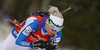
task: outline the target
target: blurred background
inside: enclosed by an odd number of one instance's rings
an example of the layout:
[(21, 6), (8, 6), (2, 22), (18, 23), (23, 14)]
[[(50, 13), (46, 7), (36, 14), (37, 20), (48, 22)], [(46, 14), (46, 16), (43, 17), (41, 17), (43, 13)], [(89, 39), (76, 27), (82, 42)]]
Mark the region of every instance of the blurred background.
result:
[[(19, 22), (21, 22), (29, 17), (30, 13), (39, 11), (39, 10), (43, 9), (44, 11), (48, 10), (49, 6), (49, 5), (56, 6), (58, 7), (60, 11), (61, 11), (67, 8), (72, 4), (74, 4), (80, 9), (76, 12), (72, 10), (68, 10), (70, 11), (63, 13), (64, 19), (65, 19), (64, 22), (64, 27), (62, 31), (63, 33), (62, 38), (59, 44), (58, 43), (58, 47), (63, 48), (59, 50), (100, 50), (100, 0), (0, 0), (0, 13), (4, 14), (7, 18), (8, 17), (13, 20), (14, 19), (15, 19)], [(4, 18), (0, 16), (0, 42), (4, 40), (8, 35), (14, 27), (14, 25), (13, 25), (5, 19)]]

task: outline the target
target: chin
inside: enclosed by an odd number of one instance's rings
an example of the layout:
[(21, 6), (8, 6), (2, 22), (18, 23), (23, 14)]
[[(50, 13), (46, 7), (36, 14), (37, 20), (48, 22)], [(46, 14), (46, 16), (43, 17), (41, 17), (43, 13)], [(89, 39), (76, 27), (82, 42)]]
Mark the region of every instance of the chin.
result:
[(53, 34), (48, 34), (51, 35)]
[(53, 34), (48, 34), (51, 35), (55, 35)]

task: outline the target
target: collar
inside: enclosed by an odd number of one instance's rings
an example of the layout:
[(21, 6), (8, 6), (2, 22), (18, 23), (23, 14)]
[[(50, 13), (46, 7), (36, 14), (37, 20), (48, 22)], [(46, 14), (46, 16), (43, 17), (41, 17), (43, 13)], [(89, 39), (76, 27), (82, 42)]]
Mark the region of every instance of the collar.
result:
[(48, 34), (45, 29), (45, 27), (46, 23), (45, 23), (42, 29), (42, 34)]

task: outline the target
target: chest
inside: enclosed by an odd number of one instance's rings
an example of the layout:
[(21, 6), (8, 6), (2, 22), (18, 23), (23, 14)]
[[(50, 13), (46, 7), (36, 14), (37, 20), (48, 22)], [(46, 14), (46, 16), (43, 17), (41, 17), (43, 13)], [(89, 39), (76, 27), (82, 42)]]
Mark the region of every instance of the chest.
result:
[(31, 42), (37, 42), (39, 38), (40, 39), (44, 41), (48, 41), (49, 37), (49, 35), (44, 33), (41, 29), (40, 31), (29, 34), (29, 35), (26, 39), (26, 41)]

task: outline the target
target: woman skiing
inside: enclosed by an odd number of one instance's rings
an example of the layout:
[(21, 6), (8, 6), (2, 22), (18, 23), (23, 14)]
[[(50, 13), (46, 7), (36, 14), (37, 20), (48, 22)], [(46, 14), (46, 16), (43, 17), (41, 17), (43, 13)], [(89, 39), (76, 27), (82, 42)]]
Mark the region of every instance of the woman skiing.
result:
[[(64, 26), (63, 25), (64, 20), (62, 15), (59, 11), (57, 7), (52, 7), (54, 6), (50, 7), (49, 11), (48, 9), (49, 15), (48, 13), (44, 13), (44, 15), (42, 15), (43, 17), (41, 17), (41, 16), (41, 15), (42, 14), (36, 15), (32, 15), (19, 25), (23, 28), (15, 27), (12, 32), (13, 33), (10, 33), (8, 37), (4, 41), (0, 43), (0, 50), (35, 50), (37, 48), (43, 48), (41, 49), (45, 48), (45, 50), (53, 50), (55, 49), (57, 44), (59, 43), (61, 39), (62, 33), (61, 31)], [(47, 17), (45, 19), (44, 17), (45, 17)]]

